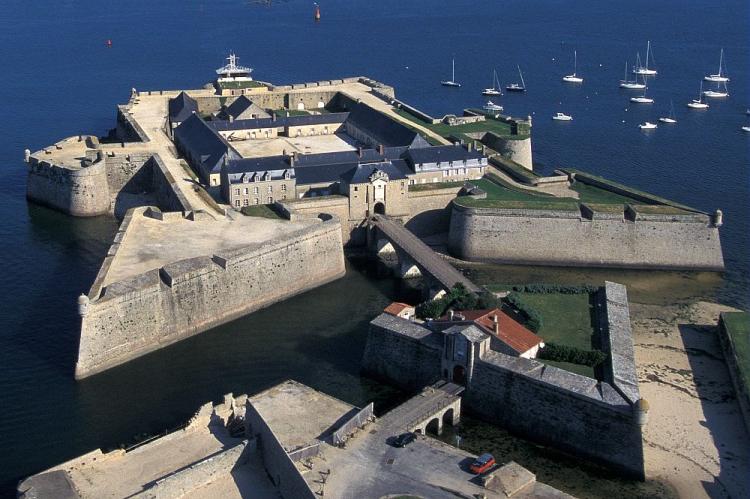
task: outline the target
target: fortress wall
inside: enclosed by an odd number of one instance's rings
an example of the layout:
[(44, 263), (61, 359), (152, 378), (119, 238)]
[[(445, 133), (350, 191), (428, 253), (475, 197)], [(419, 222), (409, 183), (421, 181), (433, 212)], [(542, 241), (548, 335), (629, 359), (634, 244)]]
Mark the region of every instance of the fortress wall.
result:
[(639, 216), (635, 222), (619, 219), (583, 219), (578, 211), (565, 211), (483, 208), (467, 208), (453, 203), (449, 236), (449, 249), (455, 255), (466, 260), (565, 266), (611, 266), (618, 267), (723, 270), (724, 266), (718, 230), (705, 215), (693, 215), (682, 217), (667, 215)]
[(461, 186), (449, 188), (425, 191), (409, 191), (407, 195), (407, 204), (409, 217), (405, 219), (405, 226), (419, 237), (448, 231), (451, 217), (451, 203), (461, 189)]
[(159, 155), (152, 155), (150, 163), (151, 177), (151, 182), (150, 190), (156, 194), (157, 201), (160, 208), (165, 211), (191, 211), (194, 209), (182, 192), (175, 179), (164, 164)]
[(481, 141), (486, 143), (489, 147), (497, 151), (505, 158), (515, 162), (532, 171), (533, 162), (532, 157), (531, 136), (523, 139), (509, 138), (504, 138), (491, 133), (486, 133)]
[(110, 192), (108, 186), (107, 172), (105, 161), (98, 161), (88, 166), (75, 169), (59, 166), (32, 156), (29, 160), (29, 169), (27, 181), (27, 199), (34, 202), (53, 208), (73, 216), (95, 216), (109, 213), (110, 205)]
[(352, 230), (358, 225), (358, 221), (349, 221), (349, 198), (345, 196), (334, 195), (332, 196), (314, 197), (295, 200), (283, 201), (277, 201), (277, 203), (288, 215), (291, 221), (298, 218), (317, 217), (321, 214), (328, 214), (336, 216), (341, 222), (342, 238), (343, 244), (349, 244)]
[(129, 105), (118, 105), (117, 121), (116, 128), (116, 134), (119, 139), (126, 142), (149, 142), (148, 138), (145, 132), (137, 122), (137, 121), (133, 119), (129, 112)]
[(345, 273), (340, 224), (335, 218), (275, 240), (213, 255), (178, 261), (119, 282), (113, 283), (102, 289), (101, 295), (91, 301), (82, 322), (76, 377), (81, 378), (94, 374), (256, 310), (341, 277)]
[[(367, 374), (409, 391), (416, 391), (441, 379), (441, 360), (442, 348), (431, 345), (422, 339), (392, 330), (394, 326), (375, 324), (380, 318), (390, 322), (390, 316), (384, 314), (371, 323), (362, 362), (362, 370)], [(401, 321), (395, 327), (400, 328), (409, 327)]]
[(108, 152), (105, 159), (107, 174), (107, 181), (110, 193), (115, 197), (121, 191), (136, 194), (149, 190), (152, 182), (151, 175), (151, 168), (145, 167), (154, 153), (148, 152), (134, 152), (130, 153), (118, 152)]
[(475, 362), (471, 383), (464, 395), (464, 404), (473, 413), (483, 419), (502, 426), (531, 440), (551, 445), (595, 461), (603, 461), (629, 474), (642, 478), (644, 473), (641, 427), (636, 423), (630, 406), (610, 385), (534, 361), (508, 356), (497, 352), (489, 352)]

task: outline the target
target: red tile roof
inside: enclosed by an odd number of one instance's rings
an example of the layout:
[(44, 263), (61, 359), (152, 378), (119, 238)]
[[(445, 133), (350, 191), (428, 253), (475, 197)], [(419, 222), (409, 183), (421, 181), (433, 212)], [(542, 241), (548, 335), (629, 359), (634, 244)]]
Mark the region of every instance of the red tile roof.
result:
[[(492, 309), (465, 311), (457, 312), (454, 314), (463, 316), (465, 321), (472, 322), (487, 333), (495, 336), (517, 352), (521, 354), (543, 342), (542, 338), (526, 328), (507, 314), (496, 308)], [(499, 332), (495, 335), (493, 316), (497, 314)], [(450, 317), (447, 315), (440, 318), (441, 321), (450, 321)], [(458, 321), (455, 316), (453, 321)]]
[(407, 308), (413, 309), (414, 306), (399, 302), (393, 302), (384, 309), (384, 312), (392, 315), (397, 316)]

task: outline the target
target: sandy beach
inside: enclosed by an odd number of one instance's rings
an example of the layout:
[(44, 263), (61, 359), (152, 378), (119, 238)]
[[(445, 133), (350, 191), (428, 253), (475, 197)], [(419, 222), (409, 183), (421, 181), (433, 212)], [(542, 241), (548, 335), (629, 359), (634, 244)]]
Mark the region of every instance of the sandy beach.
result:
[(649, 420), (644, 431), (644, 453), (647, 477), (668, 482), (682, 498), (741, 498), (750, 497), (750, 439), (743, 422), (719, 343), (717, 322), (719, 313), (734, 309), (711, 303), (699, 302), (689, 306), (674, 306), (631, 304), (631, 316), (635, 339), (635, 349), (641, 394), (650, 404)]

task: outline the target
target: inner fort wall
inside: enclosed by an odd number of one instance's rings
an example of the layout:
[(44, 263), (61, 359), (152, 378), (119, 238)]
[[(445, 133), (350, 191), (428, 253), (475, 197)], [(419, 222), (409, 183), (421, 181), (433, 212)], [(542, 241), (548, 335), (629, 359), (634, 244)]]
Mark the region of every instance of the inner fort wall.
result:
[(449, 249), (456, 256), (467, 260), (544, 265), (581, 266), (612, 266), (619, 267), (723, 270), (724, 266), (718, 230), (706, 215), (692, 214), (688, 216), (656, 215), (641, 216), (634, 222), (619, 218), (586, 219), (577, 211), (483, 208), (466, 208), (453, 203), (449, 235)]
[(341, 277), (345, 272), (340, 225), (337, 219), (330, 219), (281, 238), (235, 250), (175, 262), (119, 282), (112, 283), (103, 288), (98, 296), (92, 296), (82, 320), (79, 351), (75, 374), (78, 379), (94, 374), (256, 310)]

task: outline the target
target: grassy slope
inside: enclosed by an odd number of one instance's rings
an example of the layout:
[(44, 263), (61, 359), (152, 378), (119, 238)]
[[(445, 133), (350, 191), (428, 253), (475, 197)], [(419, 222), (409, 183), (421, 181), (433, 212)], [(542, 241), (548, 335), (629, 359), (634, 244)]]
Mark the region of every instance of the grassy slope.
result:
[(750, 387), (750, 314), (743, 312), (724, 313), (724, 323), (728, 332), (732, 339), (739, 366), (740, 376), (747, 387)]

